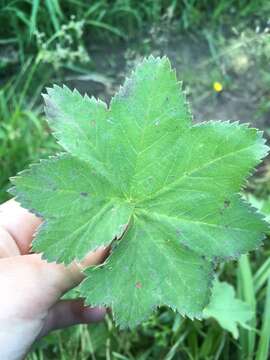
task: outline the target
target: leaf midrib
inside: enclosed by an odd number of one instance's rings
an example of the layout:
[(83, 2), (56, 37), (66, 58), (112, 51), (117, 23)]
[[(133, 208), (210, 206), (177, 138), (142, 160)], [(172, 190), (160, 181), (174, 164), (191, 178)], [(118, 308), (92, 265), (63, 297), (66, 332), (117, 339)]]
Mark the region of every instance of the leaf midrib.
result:
[(136, 214), (139, 218), (140, 214), (140, 213), (149, 217), (155, 216), (163, 218), (171, 219), (176, 221), (180, 221), (195, 224), (200, 224), (202, 225), (211, 227), (216, 228), (228, 229), (228, 228), (232, 230), (241, 231), (245, 233), (248, 232), (248, 233), (252, 232), (257, 233), (257, 231), (253, 231), (249, 229), (246, 229), (228, 225), (222, 224), (215, 224), (202, 221), (189, 219), (178, 216), (172, 216), (156, 211), (147, 212), (146, 210), (141, 209), (137, 211), (136, 212)]
[(145, 202), (147, 200), (153, 200), (151, 199), (156, 198), (160, 195), (162, 195), (167, 192), (173, 189), (180, 182), (184, 179), (189, 177), (195, 173), (202, 170), (203, 169), (225, 158), (241, 152), (246, 150), (255, 146), (256, 144), (257, 143), (253, 144), (240, 149), (236, 151), (232, 151), (227, 153), (227, 154), (220, 156), (216, 158), (215, 159), (205, 163), (203, 165), (196, 168), (192, 170), (188, 173), (184, 173), (184, 174), (174, 181), (172, 181), (169, 185), (159, 189), (158, 190), (139, 200), (137, 203), (138, 204)]

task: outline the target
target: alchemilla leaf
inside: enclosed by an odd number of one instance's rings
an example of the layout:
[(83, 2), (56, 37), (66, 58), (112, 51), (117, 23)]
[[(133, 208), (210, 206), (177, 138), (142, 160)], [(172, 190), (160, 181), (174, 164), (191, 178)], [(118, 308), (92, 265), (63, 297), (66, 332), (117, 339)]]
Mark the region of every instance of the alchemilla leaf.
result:
[(248, 321), (252, 319), (254, 315), (251, 306), (247, 303), (235, 297), (235, 291), (233, 287), (229, 283), (225, 282), (221, 282), (216, 279), (213, 284), (212, 294), (210, 302), (203, 312), (203, 316), (205, 319), (209, 318), (213, 318), (219, 323), (221, 327), (230, 332), (236, 340), (239, 336), (238, 326), (248, 327)]
[(63, 87), (55, 86), (44, 95), (48, 120), (54, 135), (64, 149), (64, 153), (34, 165), (13, 179), (14, 187), (12, 191), (22, 205), (45, 219), (33, 243), (34, 251), (43, 252), (47, 260), (67, 263), (82, 259), (90, 251), (100, 246), (112, 244), (111, 254), (104, 265), (86, 270), (87, 276), (80, 288), (81, 293), (91, 305), (105, 305), (111, 307), (116, 321), (121, 327), (134, 326), (145, 318), (158, 306), (167, 305), (187, 316), (201, 318), (203, 309), (209, 302), (215, 262), (237, 257), (261, 245), (267, 226), (260, 214), (243, 201), (239, 193), (249, 175), (268, 151), (261, 133), (255, 129), (236, 123), (212, 121), (193, 125), (189, 109), (184, 95), (167, 58), (148, 57), (138, 66), (111, 102), (109, 108), (102, 102)]

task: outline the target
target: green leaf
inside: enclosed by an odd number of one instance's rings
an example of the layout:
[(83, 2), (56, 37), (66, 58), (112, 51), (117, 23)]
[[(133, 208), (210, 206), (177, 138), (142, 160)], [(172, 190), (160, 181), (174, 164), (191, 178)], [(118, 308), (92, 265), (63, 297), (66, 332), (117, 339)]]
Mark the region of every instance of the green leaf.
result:
[[(209, 301), (209, 294), (207, 290), (211, 285), (213, 274), (213, 268), (211, 264), (190, 250), (186, 249), (163, 230), (162, 225), (141, 216), (130, 225), (130, 230), (126, 232), (123, 238), (115, 248), (105, 266), (90, 269), (86, 270), (87, 280), (81, 285), (81, 292), (87, 297), (87, 301), (93, 305), (112, 304), (113, 312), (116, 322), (122, 327), (128, 326), (133, 327), (147, 317), (158, 306), (165, 304), (176, 310), (180, 311), (182, 315), (187, 315), (191, 318), (201, 318), (201, 311)], [(88, 291), (91, 283), (91, 292)]]
[(237, 339), (239, 335), (238, 329), (238, 325), (245, 327), (248, 327), (247, 323), (254, 315), (250, 305), (240, 300), (235, 297), (235, 291), (233, 287), (226, 282), (221, 282), (216, 279), (214, 282), (211, 299), (210, 302), (203, 312), (204, 318), (213, 318), (219, 323), (221, 327), (230, 332), (231, 332), (234, 338)]
[(67, 263), (84, 258), (88, 252), (100, 246), (112, 244), (112, 253), (104, 265), (86, 271), (87, 276), (80, 289), (82, 296), (86, 297), (88, 303), (111, 306), (117, 322), (122, 327), (133, 326), (147, 317), (154, 308), (165, 304), (190, 317), (200, 317), (209, 300), (213, 265), (217, 261), (234, 258), (260, 245), (268, 227), (260, 215), (237, 195), (242, 188), (246, 178), (267, 152), (262, 134), (255, 129), (236, 123), (212, 121), (192, 126), (190, 112), (184, 95), (167, 58), (155, 58), (151, 57), (140, 63), (107, 108), (106, 104), (63, 87), (55, 86), (44, 96), (49, 124), (56, 138), (66, 152), (53, 158), (40, 162), (13, 179), (15, 187), (12, 191), (23, 206), (43, 217), (46, 221), (39, 231), (33, 245), (35, 251), (44, 252), (46, 259)]
[(265, 220), (269, 222), (270, 222), (270, 197), (269, 197), (263, 201), (263, 205), (261, 209), (261, 212), (266, 216)]
[(255, 197), (253, 194), (247, 194), (248, 201), (265, 216), (265, 221), (270, 222), (270, 198), (269, 196), (263, 199)]
[(53, 157), (48, 160), (43, 160), (38, 164), (32, 166), (30, 170), (23, 172), (21, 176), (16, 179), (16, 185), (21, 191), (18, 200), (35, 213), (39, 214), (46, 219), (40, 228), (36, 239), (33, 243), (33, 249), (39, 252), (45, 252), (47, 260), (69, 263), (76, 259), (82, 259), (88, 252), (106, 244), (110, 244), (114, 238), (120, 236), (128, 223), (132, 212), (132, 206), (118, 198), (118, 192), (106, 180), (95, 173), (88, 163), (74, 158), (67, 154), (62, 154), (57, 157)]

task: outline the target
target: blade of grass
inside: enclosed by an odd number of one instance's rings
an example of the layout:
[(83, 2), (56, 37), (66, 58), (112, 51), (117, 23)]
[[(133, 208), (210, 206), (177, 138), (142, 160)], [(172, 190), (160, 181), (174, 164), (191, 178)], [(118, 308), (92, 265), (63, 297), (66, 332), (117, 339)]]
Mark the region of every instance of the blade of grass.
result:
[(165, 357), (164, 360), (172, 360), (176, 355), (180, 345), (184, 340), (187, 336), (189, 331), (187, 331), (182, 334), (181, 335), (173, 345)]
[(241, 347), (240, 354), (240, 358), (247, 360), (252, 360), (254, 355), (255, 339), (255, 333), (254, 329), (256, 328), (256, 301), (255, 292), (252, 273), (249, 259), (248, 255), (243, 255), (240, 259), (238, 263), (237, 278), (237, 282), (238, 296), (250, 305), (251, 309), (254, 313), (254, 318), (250, 320), (249, 324), (252, 329), (240, 329), (240, 339), (239, 337)]
[(126, 36), (122, 31), (115, 27), (104, 23), (102, 22), (97, 21), (93, 20), (88, 20), (87, 19), (86, 24), (90, 25), (94, 27), (97, 27), (102, 28), (109, 31), (109, 32), (113, 33), (118, 36), (124, 39), (126, 39)]
[(33, 0), (32, 4), (32, 8), (30, 22), (29, 33), (30, 39), (31, 39), (34, 33), (37, 29), (37, 25), (36, 27), (37, 22), (37, 18), (40, 2), (40, 0)]
[(0, 39), (0, 45), (4, 45), (16, 43), (18, 42), (17, 38), (7, 38), (5, 39)]
[(60, 13), (61, 14), (58, 2), (55, 2), (51, 0), (45, 0), (45, 3), (48, 10), (49, 15), (51, 18), (52, 23), (55, 31), (59, 30), (60, 28), (60, 23), (58, 17), (60, 17)]
[(260, 338), (258, 346), (258, 348), (256, 356), (256, 360), (265, 360), (269, 359), (269, 354), (270, 332), (270, 277), (269, 275), (267, 284), (266, 295), (264, 311), (262, 322), (262, 325), (260, 334)]
[(254, 284), (256, 294), (261, 288), (262, 288), (269, 278), (270, 274), (270, 258), (268, 258), (261, 266), (257, 271), (254, 276)]

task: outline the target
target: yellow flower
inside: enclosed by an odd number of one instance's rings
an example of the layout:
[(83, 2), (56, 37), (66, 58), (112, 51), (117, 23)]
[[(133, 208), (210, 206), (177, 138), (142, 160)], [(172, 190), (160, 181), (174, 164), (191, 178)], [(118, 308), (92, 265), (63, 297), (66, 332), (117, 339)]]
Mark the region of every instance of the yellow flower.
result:
[(213, 89), (218, 93), (222, 92), (223, 88), (222, 84), (219, 82), (214, 82), (213, 85)]

